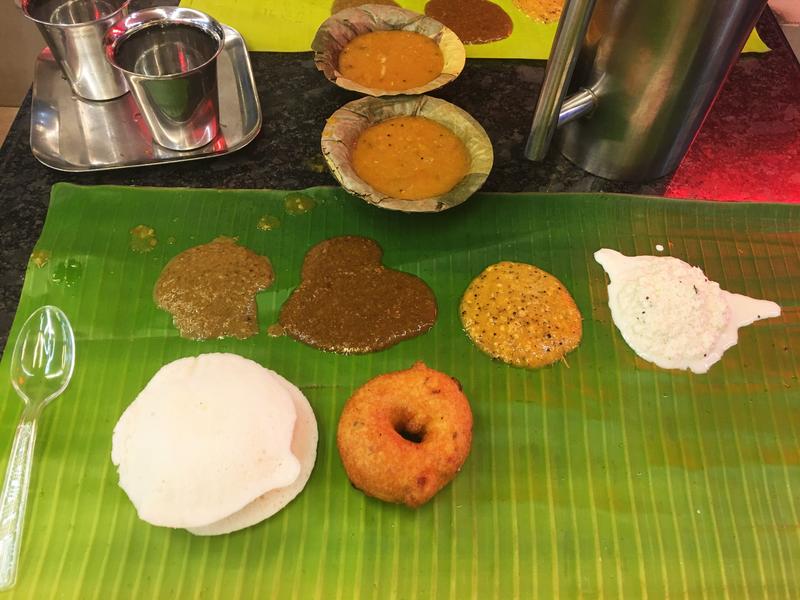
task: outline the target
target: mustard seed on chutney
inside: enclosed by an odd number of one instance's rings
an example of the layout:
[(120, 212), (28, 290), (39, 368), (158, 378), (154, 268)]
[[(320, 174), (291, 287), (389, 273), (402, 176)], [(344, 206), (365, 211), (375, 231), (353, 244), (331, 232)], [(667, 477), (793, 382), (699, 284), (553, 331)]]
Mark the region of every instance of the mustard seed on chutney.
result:
[(515, 366), (535, 368), (556, 362), (579, 345), (582, 335), (582, 318), (573, 298), (558, 279), (533, 265), (504, 261), (489, 266), (470, 283), (461, 300), (460, 317), (466, 333), (479, 349), (493, 357)]

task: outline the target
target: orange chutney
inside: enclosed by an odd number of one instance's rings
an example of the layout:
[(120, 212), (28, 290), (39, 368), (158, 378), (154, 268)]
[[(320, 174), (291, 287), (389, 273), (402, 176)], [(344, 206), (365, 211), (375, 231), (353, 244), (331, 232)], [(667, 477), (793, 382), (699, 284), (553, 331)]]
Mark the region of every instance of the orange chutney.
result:
[(394, 91), (405, 90), (423, 85), (435, 79), (442, 71), (444, 60), (441, 50), (433, 40), (416, 32), (396, 30), (370, 32), (360, 35), (348, 42), (339, 55), (338, 70), (344, 77), (367, 87)]
[(470, 159), (467, 149), (461, 140), (446, 127), (430, 119), (416, 116), (402, 116), (380, 122), (365, 129), (358, 138), (352, 154), (352, 164), (359, 177), (378, 191), (395, 198), (417, 200), (438, 196), (451, 190), (469, 171)]

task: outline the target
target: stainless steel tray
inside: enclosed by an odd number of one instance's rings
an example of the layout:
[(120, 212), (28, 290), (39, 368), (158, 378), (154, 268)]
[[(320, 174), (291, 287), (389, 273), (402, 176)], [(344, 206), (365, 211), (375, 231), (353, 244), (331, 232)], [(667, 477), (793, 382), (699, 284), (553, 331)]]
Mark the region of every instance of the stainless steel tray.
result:
[(225, 44), (218, 60), (218, 79), (221, 131), (211, 143), (201, 148), (184, 152), (167, 149), (155, 143), (130, 93), (113, 100), (102, 102), (82, 100), (73, 93), (47, 47), (36, 60), (32, 96), (30, 144), (34, 156), (46, 166), (63, 171), (88, 171), (123, 168), (200, 159), (224, 155), (242, 148), (255, 138), (261, 128), (261, 109), (246, 46), (240, 33), (225, 25)]

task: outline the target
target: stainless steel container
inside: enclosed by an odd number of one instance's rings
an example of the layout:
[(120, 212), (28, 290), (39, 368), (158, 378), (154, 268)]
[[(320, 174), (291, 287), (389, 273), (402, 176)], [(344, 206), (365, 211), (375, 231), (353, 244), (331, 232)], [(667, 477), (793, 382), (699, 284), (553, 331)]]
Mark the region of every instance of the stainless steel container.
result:
[[(558, 125), (557, 141), (564, 155), (583, 169), (609, 179), (640, 181), (658, 178), (675, 170), (696, 134), (763, 9), (767, 0), (567, 0), (561, 17), (532, 124), (525, 156), (534, 161), (544, 158)], [(568, 90), (575, 93), (565, 100)]]
[(119, 97), (128, 91), (124, 77), (106, 61), (103, 45), (104, 35), (111, 25), (126, 15), (129, 0), (23, 0), (21, 6), (26, 17), (35, 22), (65, 76), (76, 94), (90, 100), (107, 100)]
[(190, 150), (204, 146), (214, 139), (218, 131), (219, 105), (217, 83), (217, 59), (224, 45), (224, 32), (222, 26), (209, 16), (196, 10), (176, 7), (161, 7), (136, 12), (115, 24), (106, 34), (105, 42), (107, 59), (123, 73), (155, 141), (162, 146), (176, 150)]

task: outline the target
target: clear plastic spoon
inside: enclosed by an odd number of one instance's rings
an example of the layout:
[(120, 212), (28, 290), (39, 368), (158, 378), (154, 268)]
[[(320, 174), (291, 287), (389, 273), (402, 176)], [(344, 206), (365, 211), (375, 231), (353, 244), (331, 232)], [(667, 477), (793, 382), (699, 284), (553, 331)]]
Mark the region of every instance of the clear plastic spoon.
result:
[(65, 314), (55, 306), (45, 306), (35, 310), (22, 326), (13, 350), (10, 370), (12, 385), (24, 402), (24, 407), (15, 435), (0, 498), (0, 591), (10, 589), (16, 582), (18, 560), (28, 494), (38, 418), (43, 408), (66, 389), (73, 373), (75, 357), (75, 346), (73, 330)]

